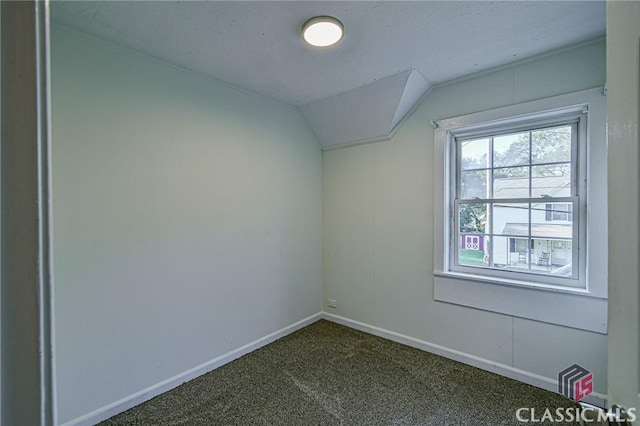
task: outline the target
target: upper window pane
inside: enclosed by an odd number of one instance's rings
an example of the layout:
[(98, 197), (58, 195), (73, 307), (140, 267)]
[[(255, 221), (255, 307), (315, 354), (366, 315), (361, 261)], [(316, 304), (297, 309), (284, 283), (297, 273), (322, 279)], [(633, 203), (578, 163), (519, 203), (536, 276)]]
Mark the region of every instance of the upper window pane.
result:
[(530, 159), (529, 150), (529, 132), (520, 133), (500, 136), (495, 137), (493, 141), (493, 166), (498, 167), (524, 165), (529, 164)]
[(532, 198), (547, 197), (568, 197), (572, 195), (571, 186), (571, 164), (557, 164), (551, 165), (532, 166), (531, 170), (532, 176), (531, 182), (532, 188)]
[(568, 125), (561, 127), (542, 129), (531, 132), (531, 158), (533, 164), (561, 162), (571, 162), (571, 154), (572, 126)]
[(495, 169), (493, 172), (493, 198), (501, 199), (510, 198), (529, 198), (530, 191), (529, 188), (529, 166), (524, 167), (514, 167)]
[(489, 139), (484, 139), (462, 141), (460, 142), (461, 152), (461, 170), (480, 169), (489, 167)]
[(474, 199), (478, 198), (482, 199), (487, 198), (487, 182), (488, 170), (474, 170), (472, 171), (461, 172), (461, 180), (460, 195), (461, 199)]

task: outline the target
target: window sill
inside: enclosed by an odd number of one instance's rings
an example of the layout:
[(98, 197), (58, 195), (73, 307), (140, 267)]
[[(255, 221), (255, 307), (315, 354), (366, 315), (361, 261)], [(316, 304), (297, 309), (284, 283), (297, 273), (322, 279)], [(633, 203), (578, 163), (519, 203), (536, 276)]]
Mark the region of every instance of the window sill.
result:
[(602, 298), (581, 287), (564, 286), (533, 281), (526, 281), (515, 279), (511, 279), (499, 277), (494, 277), (486, 275), (468, 273), (466, 272), (449, 271), (447, 272), (434, 272), (434, 276), (448, 277), (452, 278), (499, 285), (503, 285), (521, 287), (528, 289), (533, 289), (537, 290), (571, 294), (591, 297)]
[(528, 283), (453, 272), (434, 272), (434, 299), (437, 301), (455, 304), (498, 313), (604, 334), (607, 334), (607, 299), (597, 296), (584, 289), (563, 287), (534, 283)]

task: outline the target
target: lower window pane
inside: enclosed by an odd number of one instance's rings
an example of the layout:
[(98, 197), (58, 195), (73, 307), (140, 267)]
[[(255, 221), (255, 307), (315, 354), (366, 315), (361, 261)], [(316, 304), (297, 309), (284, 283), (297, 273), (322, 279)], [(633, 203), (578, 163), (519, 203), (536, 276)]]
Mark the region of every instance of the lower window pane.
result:
[(458, 203), (457, 254), (456, 264), (460, 266), (483, 268), (524, 273), (531, 273), (562, 277), (573, 277), (573, 220), (573, 204), (565, 202), (553, 202), (513, 203), (496, 201), (486, 203), (464, 201)]
[(502, 236), (493, 236), (492, 241), (492, 259), (493, 267), (498, 268), (504, 268), (509, 266), (510, 260), (510, 238)]
[(508, 250), (507, 261), (505, 267), (511, 270), (518, 271), (527, 271), (528, 273), (531, 263), (531, 257), (532, 251), (530, 250), (531, 244), (531, 240), (527, 236), (523, 237), (507, 237)]
[(536, 271), (559, 276), (572, 276), (572, 240), (561, 240), (549, 238), (533, 238), (532, 261), (532, 271)]
[(492, 233), (497, 234), (528, 237), (529, 233), (529, 204), (519, 203), (494, 203), (492, 213)]
[[(567, 224), (573, 221), (573, 205), (570, 203), (547, 203), (536, 203), (532, 205), (532, 223), (544, 225), (542, 224)], [(540, 231), (532, 230), (533, 233)]]
[(487, 203), (470, 203), (468, 204), (460, 204), (459, 207), (458, 216), (459, 230), (460, 234), (465, 234), (472, 233), (481, 234), (486, 232), (487, 218)]
[(476, 234), (468, 233), (460, 233), (458, 237), (458, 255), (457, 264), (463, 266), (480, 267), (511, 271), (553, 275), (563, 277), (571, 277), (573, 272), (572, 265), (573, 252), (571, 239), (535, 238), (509, 236)]
[(532, 210), (531, 237), (536, 238), (571, 240), (573, 235), (573, 228), (574, 224), (572, 223), (573, 213), (572, 204), (568, 203), (537, 203), (532, 205)]
[(489, 238), (485, 235), (471, 234), (460, 233), (459, 236), (458, 259), (458, 264), (465, 266), (488, 266), (488, 256), (485, 254), (490, 242)]

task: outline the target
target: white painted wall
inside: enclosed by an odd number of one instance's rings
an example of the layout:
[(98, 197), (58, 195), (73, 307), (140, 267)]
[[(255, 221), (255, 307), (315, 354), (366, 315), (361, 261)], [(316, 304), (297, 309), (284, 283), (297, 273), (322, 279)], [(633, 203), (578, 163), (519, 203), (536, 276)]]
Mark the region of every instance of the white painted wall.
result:
[(640, 409), (640, 337), (638, 330), (640, 319), (640, 268), (638, 261), (640, 250), (638, 239), (640, 232), (640, 176), (638, 172), (640, 161), (640, 2), (607, 1), (607, 55), (609, 139), (608, 148), (609, 178), (609, 238), (613, 243), (609, 245), (609, 256), (611, 261), (609, 265), (609, 367), (608, 372), (610, 402), (629, 408)]
[[(502, 68), (435, 88), (390, 141), (324, 151), (324, 310), (337, 315), (517, 369), (554, 381), (560, 370), (577, 362), (594, 373), (595, 392), (606, 393), (607, 340), (605, 335), (433, 301), (434, 181), (434, 147), (432, 121), (605, 85), (605, 44), (603, 39), (587, 44)], [(329, 298), (338, 300), (338, 309), (330, 308), (325, 301)]]
[(319, 312), (322, 295), (322, 213), (321, 150), (295, 109), (155, 61), (55, 24), (52, 38), (54, 235), (57, 372), (60, 423), (69, 422)]

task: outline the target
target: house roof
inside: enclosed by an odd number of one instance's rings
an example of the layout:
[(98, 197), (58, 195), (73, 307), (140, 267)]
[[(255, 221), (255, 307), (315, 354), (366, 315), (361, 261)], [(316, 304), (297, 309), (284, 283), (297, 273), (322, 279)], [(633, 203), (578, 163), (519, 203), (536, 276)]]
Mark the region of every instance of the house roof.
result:
[[(539, 198), (544, 196), (563, 197), (567, 197), (571, 195), (570, 188), (571, 183), (569, 176), (547, 176), (543, 177), (536, 177), (532, 178), (532, 198)], [(525, 178), (502, 178), (494, 180), (494, 198), (529, 198), (529, 177)]]
[[(537, 224), (531, 224), (531, 234), (533, 238), (543, 238), (572, 239), (572, 224), (541, 224), (535, 223)], [(506, 223), (502, 231), (502, 234), (512, 236), (517, 236), (528, 237), (528, 223)]]

